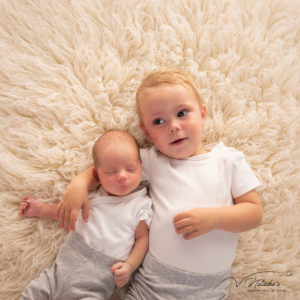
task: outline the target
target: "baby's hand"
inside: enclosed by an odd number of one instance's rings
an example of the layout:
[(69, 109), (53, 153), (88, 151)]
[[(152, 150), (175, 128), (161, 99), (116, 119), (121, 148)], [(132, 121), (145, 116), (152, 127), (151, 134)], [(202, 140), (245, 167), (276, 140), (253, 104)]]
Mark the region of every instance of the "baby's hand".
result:
[(182, 234), (185, 240), (189, 240), (194, 238), (200, 235), (202, 235), (210, 231), (216, 227), (218, 219), (215, 208), (196, 208), (190, 211), (180, 213), (174, 217), (174, 226), (177, 234)]
[(114, 273), (114, 278), (115, 282), (118, 287), (123, 287), (129, 280), (132, 272), (132, 268), (128, 263), (124, 262), (119, 262), (115, 264), (114, 264), (111, 269), (110, 271), (113, 273)]

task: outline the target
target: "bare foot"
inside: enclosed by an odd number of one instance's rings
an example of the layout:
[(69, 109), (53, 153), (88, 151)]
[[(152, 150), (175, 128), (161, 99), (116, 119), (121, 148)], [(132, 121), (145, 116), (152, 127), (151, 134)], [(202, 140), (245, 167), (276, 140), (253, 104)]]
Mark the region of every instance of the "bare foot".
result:
[(31, 196), (25, 196), (20, 204), (19, 209), (19, 215), (25, 217), (29, 217), (40, 216), (39, 213), (41, 208), (39, 203)]

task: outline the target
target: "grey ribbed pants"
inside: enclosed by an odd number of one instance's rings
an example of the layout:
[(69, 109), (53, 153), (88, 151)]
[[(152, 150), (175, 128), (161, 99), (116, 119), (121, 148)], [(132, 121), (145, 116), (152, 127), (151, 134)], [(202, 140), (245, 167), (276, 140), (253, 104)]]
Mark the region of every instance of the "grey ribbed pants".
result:
[(118, 261), (103, 254), (88, 246), (80, 235), (73, 232), (69, 234), (64, 243), (60, 248), (55, 262), (53, 266), (44, 270), (39, 277), (30, 282), (21, 295), (22, 300), (34, 299), (38, 300), (51, 299), (65, 300), (88, 299), (101, 299), (105, 300), (109, 298), (113, 292), (115, 284), (110, 269), (113, 264)]
[(133, 278), (131, 287), (125, 299), (128, 300), (180, 300), (214, 300), (227, 299), (229, 280), (225, 280), (230, 276), (230, 270), (224, 273), (212, 274), (199, 274), (184, 272), (181, 271), (162, 264), (149, 254), (147, 254), (143, 264), (138, 270)]

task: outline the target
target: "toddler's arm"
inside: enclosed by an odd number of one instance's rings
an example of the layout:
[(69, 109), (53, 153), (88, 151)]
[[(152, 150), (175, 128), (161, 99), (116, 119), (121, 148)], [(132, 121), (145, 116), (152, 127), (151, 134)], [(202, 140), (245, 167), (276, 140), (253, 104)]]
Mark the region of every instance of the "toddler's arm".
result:
[(82, 172), (72, 180), (65, 193), (62, 199), (57, 207), (57, 218), (60, 224), (60, 227), (65, 229), (68, 233), (70, 229), (75, 230), (75, 226), (77, 219), (79, 210), (82, 208), (82, 216), (84, 221), (88, 221), (89, 210), (88, 191), (100, 184), (94, 177), (92, 171), (94, 167), (90, 167)]
[(243, 232), (255, 228), (260, 224), (262, 216), (262, 207), (260, 199), (255, 190), (254, 190), (234, 199), (235, 205), (226, 207), (206, 208), (196, 208), (190, 211), (184, 212), (179, 214), (174, 217), (174, 226), (177, 234), (183, 234), (184, 239), (188, 240), (208, 232), (213, 229), (218, 229), (233, 232)]
[(135, 243), (131, 253), (128, 258), (125, 262), (119, 262), (112, 266), (111, 270), (114, 274), (115, 284), (120, 287), (124, 286), (129, 280), (131, 275), (138, 267), (142, 262), (145, 256), (148, 249), (149, 236), (148, 227), (145, 221), (141, 221), (137, 227), (135, 235)]

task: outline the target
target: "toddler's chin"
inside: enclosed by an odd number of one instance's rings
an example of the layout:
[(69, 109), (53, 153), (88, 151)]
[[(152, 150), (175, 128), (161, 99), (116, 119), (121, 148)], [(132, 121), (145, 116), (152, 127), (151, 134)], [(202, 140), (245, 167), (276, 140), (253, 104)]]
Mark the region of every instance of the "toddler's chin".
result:
[(193, 155), (187, 152), (180, 152), (182, 153), (178, 152), (177, 153), (171, 152), (165, 153), (161, 152), (165, 155), (170, 158), (175, 159), (182, 160), (186, 159), (191, 156)]

